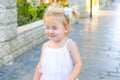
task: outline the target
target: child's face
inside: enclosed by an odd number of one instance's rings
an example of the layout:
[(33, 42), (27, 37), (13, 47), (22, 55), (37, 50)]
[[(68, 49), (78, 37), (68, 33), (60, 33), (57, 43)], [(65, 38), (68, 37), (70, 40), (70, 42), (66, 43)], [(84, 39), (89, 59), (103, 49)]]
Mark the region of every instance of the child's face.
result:
[(46, 26), (45, 24), (45, 32), (47, 36), (50, 40), (57, 41), (58, 41), (66, 37), (66, 33), (69, 31), (67, 27), (66, 29), (65, 26), (61, 23), (60, 22), (51, 20), (51, 21), (48, 22)]

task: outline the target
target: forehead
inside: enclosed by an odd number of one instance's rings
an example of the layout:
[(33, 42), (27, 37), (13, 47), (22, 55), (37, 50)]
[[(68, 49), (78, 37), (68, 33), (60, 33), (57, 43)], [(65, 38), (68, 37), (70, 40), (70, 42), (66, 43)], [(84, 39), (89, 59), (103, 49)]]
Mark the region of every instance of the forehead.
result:
[(44, 21), (45, 25), (51, 26), (52, 25), (63, 25), (62, 20), (58, 17), (48, 16), (44, 18)]

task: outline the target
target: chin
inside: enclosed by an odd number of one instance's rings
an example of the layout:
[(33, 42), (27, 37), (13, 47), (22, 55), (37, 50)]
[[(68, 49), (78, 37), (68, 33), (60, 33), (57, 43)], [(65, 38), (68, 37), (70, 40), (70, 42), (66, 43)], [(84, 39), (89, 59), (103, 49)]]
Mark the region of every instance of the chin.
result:
[(61, 40), (58, 39), (48, 38), (51, 40), (57, 42)]

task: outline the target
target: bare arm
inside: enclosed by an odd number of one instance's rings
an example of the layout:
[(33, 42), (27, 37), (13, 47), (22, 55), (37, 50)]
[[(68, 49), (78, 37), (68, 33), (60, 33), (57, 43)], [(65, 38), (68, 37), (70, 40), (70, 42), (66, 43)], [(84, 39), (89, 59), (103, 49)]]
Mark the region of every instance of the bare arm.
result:
[(42, 47), (42, 53), (39, 61), (35, 71), (33, 80), (40, 80), (40, 79), (42, 75), (43, 74), (39, 71), (41, 67), (41, 62), (43, 54), (44, 48), (46, 47), (46, 43), (44, 43)]
[(40, 67), (40, 63), (39, 62), (36, 68), (33, 80), (40, 80), (40, 78), (42, 74), (42, 73), (39, 72)]
[(73, 66), (74, 64), (73, 69), (67, 80), (76, 80), (76, 79), (79, 75), (81, 71), (82, 63), (80, 55), (80, 53), (76, 44), (74, 41), (71, 41), (69, 45), (68, 44), (69, 47), (68, 48), (70, 52), (73, 62)]

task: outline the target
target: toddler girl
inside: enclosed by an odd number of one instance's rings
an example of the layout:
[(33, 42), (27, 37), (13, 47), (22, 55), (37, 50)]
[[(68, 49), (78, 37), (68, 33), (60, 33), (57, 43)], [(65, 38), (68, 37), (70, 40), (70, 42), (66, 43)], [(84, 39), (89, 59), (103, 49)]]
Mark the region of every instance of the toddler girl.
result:
[(72, 14), (72, 10), (68, 8), (66, 8), (55, 6), (50, 6), (47, 10), (44, 15), (45, 30), (45, 32), (47, 36), (49, 39), (49, 41), (48, 41), (43, 44), (41, 57), (36, 69), (34, 77), (34, 80), (77, 80), (78, 77), (80, 73), (81, 69), (82, 62), (81, 61), (80, 54), (78, 48), (76, 44), (72, 39), (68, 39), (68, 36), (67, 36), (70, 30), (69, 23), (69, 15)]

